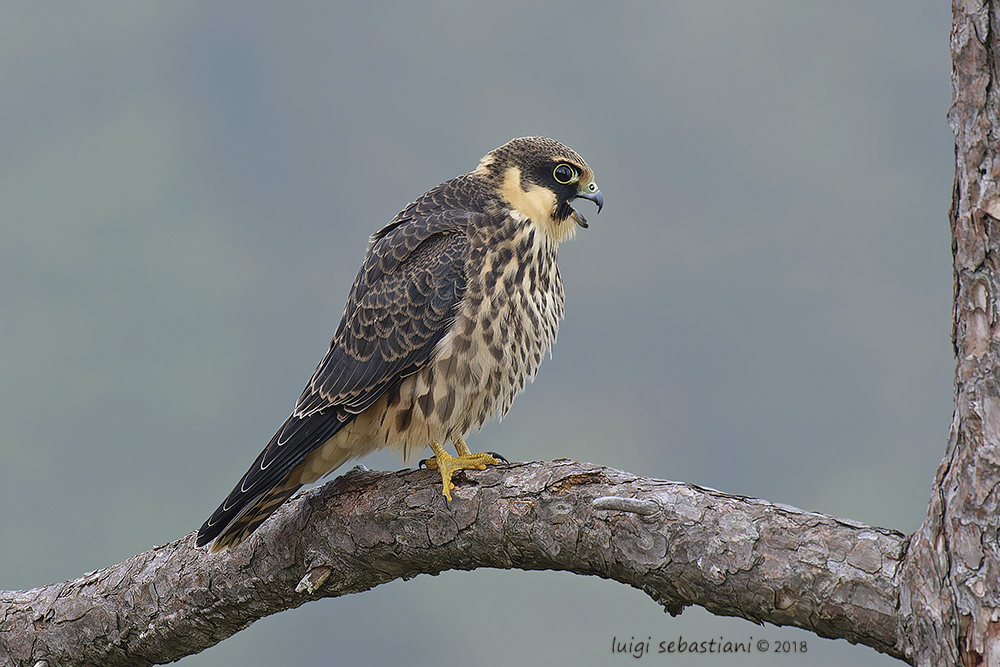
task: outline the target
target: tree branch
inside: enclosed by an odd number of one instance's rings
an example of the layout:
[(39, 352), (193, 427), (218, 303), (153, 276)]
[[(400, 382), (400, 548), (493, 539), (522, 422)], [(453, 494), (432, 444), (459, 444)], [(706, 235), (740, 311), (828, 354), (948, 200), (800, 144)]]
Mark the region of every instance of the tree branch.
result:
[(896, 580), (908, 543), (901, 533), (690, 485), (638, 477), (609, 468), (562, 460), (548, 463), (513, 464), (461, 476), (452, 503), (446, 505), (439, 491), (440, 476), (430, 471), (371, 472), (360, 468), (290, 501), (243, 546), (213, 556), (193, 547), (194, 534), (78, 579), (27, 591), (0, 593), (0, 663), (17, 665), (60, 664), (115, 666), (161, 664), (204, 650), (261, 618), (315, 599), (363, 591), (389, 581), (456, 569), (492, 568), (567, 571), (613, 579), (642, 590), (673, 614), (694, 603), (716, 614), (805, 628), (820, 635), (865, 644), (895, 657), (903, 657)]

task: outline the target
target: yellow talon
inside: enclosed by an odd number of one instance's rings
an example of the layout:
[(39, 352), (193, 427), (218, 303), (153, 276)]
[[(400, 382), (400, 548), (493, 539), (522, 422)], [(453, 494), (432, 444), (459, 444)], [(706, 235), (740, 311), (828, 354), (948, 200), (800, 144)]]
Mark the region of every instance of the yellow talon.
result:
[(454, 457), (447, 453), (441, 445), (437, 443), (430, 444), (436, 457), (424, 461), (428, 468), (441, 471), (443, 494), (448, 501), (452, 500), (450, 491), (456, 487), (451, 480), (452, 475), (459, 470), (468, 469), (486, 470), (487, 465), (495, 465), (500, 462), (491, 455), (486, 453), (472, 454), (461, 438), (455, 438), (454, 443), (459, 456)]

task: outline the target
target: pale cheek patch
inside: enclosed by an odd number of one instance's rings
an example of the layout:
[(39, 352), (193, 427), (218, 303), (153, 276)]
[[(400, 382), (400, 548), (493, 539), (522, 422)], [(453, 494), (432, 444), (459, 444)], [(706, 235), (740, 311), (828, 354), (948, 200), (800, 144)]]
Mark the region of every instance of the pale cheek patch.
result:
[(556, 196), (552, 191), (534, 184), (528, 186), (527, 191), (521, 187), (521, 172), (517, 167), (507, 169), (501, 190), (502, 196), (510, 207), (510, 215), (520, 222), (529, 220), (548, 237), (555, 242), (559, 243), (572, 237), (577, 226), (571, 216), (559, 223), (551, 217), (556, 208)]
[(556, 205), (555, 194), (549, 190), (535, 185), (529, 185), (527, 190), (522, 188), (520, 169), (513, 167), (506, 172), (501, 190), (503, 197), (513, 210), (522, 216), (539, 223), (549, 222)]

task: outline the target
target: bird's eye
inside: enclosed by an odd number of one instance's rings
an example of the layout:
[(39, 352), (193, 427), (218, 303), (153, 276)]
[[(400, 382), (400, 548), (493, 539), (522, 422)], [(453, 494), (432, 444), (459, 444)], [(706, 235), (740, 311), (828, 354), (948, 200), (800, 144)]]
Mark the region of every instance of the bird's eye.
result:
[(553, 170), (553, 176), (558, 183), (563, 184), (568, 184), (578, 180), (579, 176), (576, 170), (568, 164), (560, 164)]

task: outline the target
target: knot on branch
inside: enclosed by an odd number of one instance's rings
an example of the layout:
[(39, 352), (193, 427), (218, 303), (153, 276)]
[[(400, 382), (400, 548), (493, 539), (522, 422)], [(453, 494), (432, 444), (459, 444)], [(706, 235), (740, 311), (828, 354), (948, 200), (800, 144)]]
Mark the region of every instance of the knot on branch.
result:
[(660, 512), (660, 507), (656, 502), (640, 500), (632, 498), (613, 496), (603, 496), (594, 500), (592, 504), (595, 509), (599, 509), (620, 511), (632, 513), (642, 516), (647, 517)]

